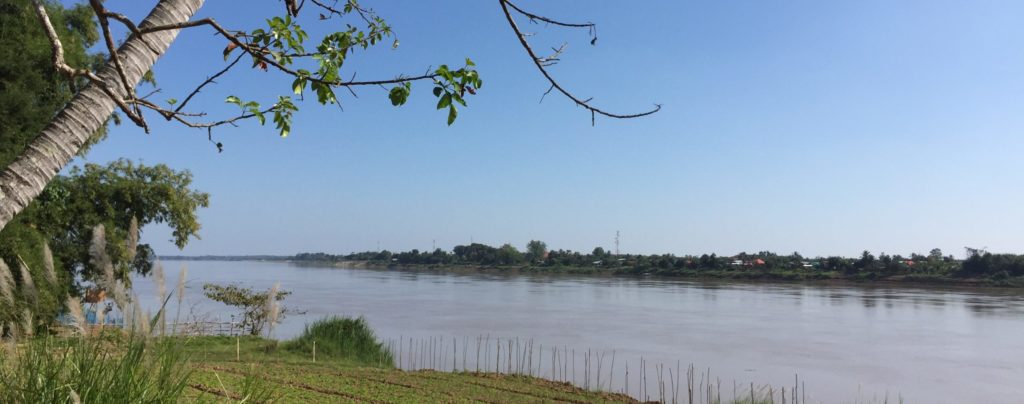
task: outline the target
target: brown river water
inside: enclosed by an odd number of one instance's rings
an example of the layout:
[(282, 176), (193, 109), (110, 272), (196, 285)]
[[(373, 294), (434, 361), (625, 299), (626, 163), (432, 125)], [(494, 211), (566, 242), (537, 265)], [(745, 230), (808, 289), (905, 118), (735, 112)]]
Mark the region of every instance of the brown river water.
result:
[[(715, 380), (723, 398), (730, 399), (735, 386), (764, 385), (791, 388), (797, 374), (809, 402), (841, 403), (899, 401), (910, 403), (1024, 403), (1024, 290), (975, 288), (935, 288), (895, 285), (699, 282), (674, 279), (531, 275), (421, 273), (303, 266), (283, 262), (165, 261), (168, 289), (173, 289), (180, 266), (189, 266), (184, 314), (230, 322), (231, 309), (202, 297), (202, 283), (209, 282), (267, 288), (279, 281), (283, 290), (293, 291), (284, 304), (306, 313), (288, 316), (274, 331), (274, 338), (285, 339), (299, 334), (306, 323), (328, 315), (365, 316), (380, 338), (402, 348), (403, 368), (410, 368), (412, 361), (424, 362), (418, 348), (432, 340), (447, 353), (434, 368), (495, 368), (494, 358), (476, 362), (477, 338), (488, 337), (486, 356), (496, 356), (496, 342), (518, 338), (524, 352), (527, 340), (534, 342), (529, 363), (535, 375), (560, 378), (564, 348), (575, 352), (575, 383), (595, 385), (597, 355), (603, 353), (601, 386), (607, 390), (626, 390), (625, 366), (629, 365), (629, 394), (641, 396), (640, 358), (647, 364), (647, 398), (658, 399), (657, 365), (664, 364), (662, 379), (669, 385), (668, 369), (691, 364)], [(156, 306), (155, 288), (151, 279), (137, 278), (134, 288), (146, 305)], [(589, 381), (585, 381), (586, 351), (591, 350)], [(552, 364), (553, 346), (560, 347), (558, 364)], [(455, 343), (455, 359), (447, 346)]]

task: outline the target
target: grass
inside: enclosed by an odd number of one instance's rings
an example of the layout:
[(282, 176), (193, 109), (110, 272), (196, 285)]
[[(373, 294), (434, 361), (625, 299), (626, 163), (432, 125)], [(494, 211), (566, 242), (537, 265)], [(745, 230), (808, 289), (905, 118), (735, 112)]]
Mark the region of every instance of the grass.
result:
[[(293, 340), (280, 343), (253, 336), (235, 337), (200, 337), (191, 339), (186, 346), (193, 370), (184, 398), (189, 401), (238, 401), (247, 384), (258, 378), (261, 390), (273, 392), (273, 400), (280, 403), (341, 402), (419, 403), (424, 402), (480, 402), (503, 403), (563, 402), (580, 403), (637, 403), (636, 399), (626, 395), (585, 389), (566, 382), (558, 382), (526, 375), (467, 371), (443, 372), (432, 370), (408, 371), (394, 368), (343, 344), (320, 343), (338, 335), (346, 336), (365, 325), (362, 320), (333, 318), (309, 325), (303, 335)], [(754, 403), (769, 403), (767, 387), (757, 386)], [(384, 349), (375, 339), (364, 345), (371, 352)], [(317, 338), (317, 361), (312, 361), (311, 342), (313, 337)], [(729, 400), (707, 399), (694, 401), (719, 404)], [(321, 345), (326, 349), (338, 349), (331, 354), (320, 354)], [(750, 398), (740, 398), (731, 403), (751, 403)], [(684, 389), (678, 398), (687, 403)], [(650, 392), (653, 401), (657, 392)], [(666, 402), (673, 402), (667, 395)]]
[[(254, 350), (242, 353), (242, 360), (236, 361), (232, 355), (194, 353), (193, 371), (187, 394), (189, 399), (210, 400), (237, 396), (244, 386), (245, 378), (257, 373), (265, 388), (276, 393), (276, 402), (285, 403), (330, 402), (349, 402), (356, 401), (400, 403), (438, 402), (498, 402), (507, 403), (549, 401), (588, 402), (636, 402), (623, 395), (585, 391), (565, 383), (558, 383), (532, 377), (465, 372), (405, 371), (375, 367), (353, 366), (351, 361), (333, 359), (312, 361), (310, 357), (303, 359), (283, 349), (268, 353), (262, 348), (267, 342), (252, 338), (245, 346)], [(207, 341), (202, 344), (210, 349), (212, 344)]]
[[(467, 371), (443, 372), (432, 370), (405, 371), (394, 367), (391, 352), (378, 341), (364, 320), (332, 317), (309, 325), (299, 338), (281, 343), (256, 336), (182, 337), (138, 337), (113, 330), (98, 336), (40, 337), (23, 341), (15, 354), (0, 354), (0, 403), (146, 402), (151, 403), (195, 402), (240, 403), (374, 402), (391, 403), (450, 402), (528, 403), (537, 402), (607, 403), (634, 403), (638, 401), (626, 395), (593, 390), (522, 374), (503, 374)], [(763, 388), (755, 391), (755, 403), (769, 402)], [(312, 355), (312, 341), (317, 341), (318, 356), (314, 362)], [(707, 399), (698, 401), (718, 404), (724, 401)], [(672, 401), (665, 391), (660, 394), (667, 401)], [(750, 403), (749, 397), (733, 403)]]
[(38, 337), (13, 348), (0, 359), (0, 403), (60, 403), (129, 401), (134, 402), (173, 403), (182, 395), (191, 372), (182, 345), (174, 341), (108, 335), (97, 337)]

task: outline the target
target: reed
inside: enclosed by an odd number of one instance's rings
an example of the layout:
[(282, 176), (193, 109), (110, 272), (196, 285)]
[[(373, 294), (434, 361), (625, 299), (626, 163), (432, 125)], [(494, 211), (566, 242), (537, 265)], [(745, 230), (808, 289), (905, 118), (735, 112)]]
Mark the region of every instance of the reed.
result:
[(161, 307), (153, 321), (158, 330), (160, 335), (166, 335), (166, 318), (165, 311), (166, 304), (170, 297), (167, 293), (166, 286), (166, 281), (164, 267), (160, 261), (156, 261), (153, 270), (153, 276), (157, 292), (156, 298), (158, 304), (161, 304)]
[(44, 275), (47, 281), (51, 286), (57, 284), (57, 275), (55, 269), (52, 251), (51, 250), (48, 244), (44, 242), (42, 248), (44, 271)]
[(130, 220), (126, 244), (127, 260), (130, 262), (134, 260), (137, 254), (137, 250), (139, 238), (139, 227), (137, 218), (133, 216)]
[(83, 314), (81, 303), (77, 297), (69, 296), (66, 303), (70, 317), (74, 321), (73, 326), (80, 334), (85, 334), (85, 330), (86, 320)]
[(24, 308), (21, 316), (22, 320), (22, 327), (24, 336), (31, 338), (34, 334), (34, 327), (33, 314), (30, 308)]
[(176, 316), (172, 330), (172, 334), (177, 334), (177, 325), (180, 321), (181, 309), (183, 305), (185, 290), (185, 285), (188, 271), (186, 265), (182, 265), (181, 269), (180, 269), (178, 281), (176, 286), (177, 306), (177, 311)]
[(266, 305), (267, 321), (267, 326), (268, 330), (267, 334), (268, 340), (272, 335), (274, 327), (278, 321), (280, 313), (280, 306), (278, 302), (278, 296), (280, 288), (280, 283), (278, 282), (272, 286), (267, 295)]
[(0, 295), (7, 303), (9, 307), (13, 307), (15, 303), (14, 290), (14, 279), (7, 264), (0, 258)]
[(42, 337), (27, 341), (6, 366), (0, 366), (0, 402), (16, 403), (21, 402), (59, 403), (78, 402), (137, 402), (174, 403), (181, 397), (191, 370), (187, 363), (188, 357), (180, 342), (171, 340), (150, 340), (143, 336), (131, 335), (117, 338), (116, 343), (102, 338), (75, 337), (60, 339), (53, 337)]
[(21, 280), (21, 287), (23, 292), (23, 296), (28, 298), (28, 300), (34, 304), (38, 304), (38, 292), (33, 279), (29, 270), (28, 264), (18, 255), (18, 263), (19, 273)]

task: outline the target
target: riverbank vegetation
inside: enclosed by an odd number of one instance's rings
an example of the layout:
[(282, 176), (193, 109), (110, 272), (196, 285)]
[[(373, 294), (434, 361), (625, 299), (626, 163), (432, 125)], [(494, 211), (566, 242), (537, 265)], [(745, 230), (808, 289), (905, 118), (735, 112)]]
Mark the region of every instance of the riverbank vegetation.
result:
[[(144, 336), (110, 328), (101, 334), (36, 337), (11, 346), (0, 358), (0, 400), (7, 403), (141, 402), (164, 403), (191, 402), (214, 403), (240, 403), (375, 402), (398, 403), (435, 402), (485, 402), (504, 403), (553, 402), (638, 403), (638, 399), (622, 392), (609, 392), (593, 385), (581, 387), (539, 372), (546, 363), (534, 363), (528, 370), (526, 361), (515, 362), (524, 367), (505, 369), (506, 363), (499, 363), (497, 372), (467, 369), (440, 371), (424, 367), (414, 370), (396, 369), (394, 361), (381, 360), (381, 354), (389, 350), (379, 341), (360, 349), (312, 355), (312, 345), (299, 343), (314, 338), (326, 349), (336, 345), (329, 334), (308, 332), (292, 341), (276, 341), (257, 336)], [(705, 403), (770, 403), (802, 391), (802, 385), (786, 388), (777, 386), (708, 384), (711, 374), (692, 369), (648, 364), (647, 376), (638, 368), (633, 371), (632, 379), (648, 381), (650, 390), (632, 391), (652, 402)], [(318, 321), (322, 328), (343, 329), (363, 335), (373, 335), (362, 320), (333, 318)], [(593, 360), (579, 364), (581, 375), (589, 371), (591, 380), (601, 373)], [(607, 376), (629, 376), (621, 365)], [(429, 355), (442, 355), (441, 340)], [(519, 359), (509, 355), (510, 365)]]
[(574, 273), (597, 273), (623, 275), (646, 275), (736, 279), (895, 281), (929, 283), (961, 283), (1002, 286), (1024, 286), (1024, 255), (1010, 254), (995, 254), (982, 249), (966, 248), (967, 259), (959, 259), (936, 248), (925, 254), (914, 253), (909, 256), (883, 254), (875, 255), (865, 250), (859, 257), (806, 257), (796, 252), (786, 255), (765, 251), (724, 256), (712, 254), (678, 256), (671, 254), (649, 255), (615, 254), (599, 247), (588, 253), (566, 250), (547, 250), (545, 243), (534, 240), (527, 244), (525, 253), (510, 244), (494, 247), (477, 243), (455, 246), (451, 252), (440, 249), (432, 251), (414, 250), (396, 253), (388, 251), (364, 252), (341, 255), (321, 253), (302, 253), (286, 259), (299, 262), (329, 263), (384, 268), (447, 270), (511, 270), (527, 272)]

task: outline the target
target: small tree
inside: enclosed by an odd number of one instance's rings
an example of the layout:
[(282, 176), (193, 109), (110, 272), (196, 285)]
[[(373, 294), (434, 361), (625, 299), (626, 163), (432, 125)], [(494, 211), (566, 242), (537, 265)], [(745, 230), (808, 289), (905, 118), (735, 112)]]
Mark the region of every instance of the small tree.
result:
[(544, 260), (547, 252), (547, 245), (543, 241), (535, 240), (531, 240), (527, 245), (527, 252), (531, 261)]
[[(241, 327), (244, 331), (247, 327), (252, 335), (261, 335), (264, 327), (271, 323), (279, 323), (286, 311), (282, 306), (276, 315), (271, 316), (269, 304), (267, 304), (270, 291), (258, 292), (251, 288), (245, 288), (235, 285), (220, 285), (208, 283), (203, 286), (205, 296), (209, 299), (235, 307), (241, 310)], [(281, 301), (292, 292), (277, 290), (276, 295), (276, 301)]]

